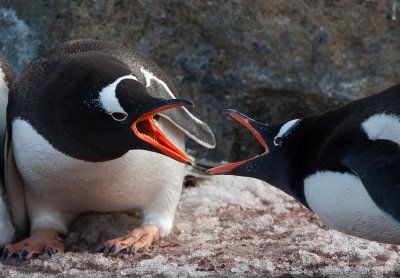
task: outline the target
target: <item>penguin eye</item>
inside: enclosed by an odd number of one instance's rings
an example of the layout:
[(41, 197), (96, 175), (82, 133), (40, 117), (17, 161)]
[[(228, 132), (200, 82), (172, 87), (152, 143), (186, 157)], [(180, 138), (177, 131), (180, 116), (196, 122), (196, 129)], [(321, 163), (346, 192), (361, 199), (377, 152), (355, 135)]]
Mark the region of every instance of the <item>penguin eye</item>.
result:
[(274, 140), (274, 145), (277, 146), (281, 146), (281, 145), (283, 141), (282, 137), (275, 137)]
[(112, 112), (114, 113), (110, 113), (110, 114), (115, 121), (124, 121), (127, 117), (128, 115), (126, 113), (122, 112)]

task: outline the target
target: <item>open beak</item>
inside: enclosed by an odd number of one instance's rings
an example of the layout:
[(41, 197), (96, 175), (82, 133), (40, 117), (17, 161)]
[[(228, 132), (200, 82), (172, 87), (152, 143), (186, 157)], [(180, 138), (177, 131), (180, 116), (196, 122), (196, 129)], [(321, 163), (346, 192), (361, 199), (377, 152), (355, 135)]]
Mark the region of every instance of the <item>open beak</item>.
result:
[(270, 152), (267, 144), (260, 133), (259, 130), (265, 125), (253, 120), (245, 115), (235, 110), (231, 109), (224, 110), (224, 112), (246, 127), (256, 138), (261, 145), (266, 149), (261, 155), (248, 159), (220, 166), (210, 169), (205, 173), (213, 175), (227, 174), (237, 167), (246, 163), (261, 156), (263, 156)]
[(167, 156), (180, 162), (191, 165), (192, 163), (189, 157), (182, 151), (175, 146), (162, 132), (159, 128), (154, 121), (153, 117), (157, 114), (163, 111), (174, 108), (184, 106), (193, 105), (189, 101), (177, 99), (170, 99), (168, 103), (151, 111), (144, 114), (137, 119), (131, 126), (131, 128), (134, 132), (137, 137), (151, 145)]

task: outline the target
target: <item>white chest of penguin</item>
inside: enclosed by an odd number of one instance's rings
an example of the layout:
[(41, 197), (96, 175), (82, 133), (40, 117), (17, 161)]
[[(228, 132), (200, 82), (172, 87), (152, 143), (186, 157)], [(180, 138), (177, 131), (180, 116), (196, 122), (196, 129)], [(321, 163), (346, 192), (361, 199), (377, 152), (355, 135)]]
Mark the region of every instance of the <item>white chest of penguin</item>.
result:
[(307, 202), (313, 211), (329, 226), (345, 233), (360, 237), (383, 242), (394, 243), (400, 243), (400, 223), (379, 208), (374, 202), (368, 194), (360, 179), (355, 175), (347, 173), (340, 173), (329, 171), (315, 173), (304, 180), (304, 190)]
[[(13, 146), (18, 168), (25, 182), (25, 193), (27, 197), (28, 207), (31, 200), (47, 203), (51, 207), (67, 212), (82, 212), (91, 210), (103, 212), (120, 211), (135, 209), (141, 209), (156, 203), (165, 206), (171, 201), (179, 199), (184, 172), (184, 165), (160, 154), (139, 150), (132, 150), (120, 158), (109, 161), (96, 163), (83, 161), (70, 157), (53, 148), (41, 135), (37, 133), (29, 123), (21, 119), (17, 119), (12, 122), (13, 138), (18, 138), (18, 141), (13, 141)], [(160, 118), (159, 127), (177, 147), (184, 149), (184, 134), (166, 120)]]
[[(390, 243), (400, 244), (400, 222), (379, 208), (371, 198), (359, 177), (354, 174), (329, 171), (321, 171), (311, 175), (304, 180), (304, 191), (307, 202), (311, 208), (325, 223), (334, 228), (345, 233), (373, 240)], [(371, 141), (378, 140), (387, 140), (400, 145), (400, 117), (395, 115), (390, 115), (382, 113), (373, 115), (365, 120), (362, 124), (361, 127)], [(382, 183), (382, 188), (386, 185)]]

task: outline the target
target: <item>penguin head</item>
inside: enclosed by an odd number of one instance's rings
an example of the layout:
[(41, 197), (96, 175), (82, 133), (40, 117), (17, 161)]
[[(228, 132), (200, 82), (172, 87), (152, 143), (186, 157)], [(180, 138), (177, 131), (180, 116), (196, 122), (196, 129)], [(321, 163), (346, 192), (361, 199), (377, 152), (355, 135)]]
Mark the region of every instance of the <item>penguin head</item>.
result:
[(146, 150), (164, 154), (180, 162), (190, 164), (190, 160), (184, 152), (180, 150), (161, 132), (154, 119), (157, 114), (165, 110), (183, 106), (193, 105), (189, 101), (181, 99), (167, 99), (151, 97), (143, 85), (127, 66), (119, 60), (109, 56), (97, 54), (76, 54), (66, 59), (50, 77), (42, 89), (41, 94), (46, 100), (39, 103), (46, 115), (53, 115), (53, 121), (56, 127), (61, 127), (66, 140), (75, 141), (70, 144), (71, 148), (64, 144), (63, 149), (70, 155), (90, 161), (104, 161), (118, 158), (130, 150), (136, 149)]
[(232, 109), (229, 109), (224, 111), (237, 121), (246, 127), (253, 134), (264, 149), (264, 152), (256, 157), (216, 167), (206, 172), (213, 175), (221, 175), (219, 174), (253, 177), (263, 180), (285, 191), (290, 190), (284, 185), (287, 185), (287, 175), (291, 162), (291, 153), (295, 151), (296, 131), (301, 124), (301, 120), (297, 119), (289, 121), (284, 123), (272, 125), (265, 124), (254, 120), (239, 112)]

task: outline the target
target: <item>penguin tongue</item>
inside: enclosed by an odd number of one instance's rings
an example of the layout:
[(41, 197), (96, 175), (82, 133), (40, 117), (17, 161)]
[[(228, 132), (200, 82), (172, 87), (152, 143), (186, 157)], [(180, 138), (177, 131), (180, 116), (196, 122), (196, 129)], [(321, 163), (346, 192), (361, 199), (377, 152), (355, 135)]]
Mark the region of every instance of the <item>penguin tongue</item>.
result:
[(227, 112), (230, 116), (243, 125), (255, 136), (258, 141), (265, 149), (264, 153), (258, 156), (248, 159), (223, 165), (216, 167), (213, 168), (206, 171), (207, 174), (217, 175), (220, 174), (227, 174), (231, 171), (237, 167), (246, 163), (260, 156), (266, 155), (269, 151), (268, 145), (257, 130), (257, 129), (252, 126), (249, 118), (233, 110), (228, 110)]
[(182, 151), (175, 146), (162, 132), (159, 128), (154, 121), (153, 117), (158, 113), (165, 110), (177, 107), (182, 106), (181, 104), (170, 104), (172, 105), (167, 105), (152, 111), (143, 115), (137, 120), (132, 124), (131, 128), (138, 137), (142, 140), (146, 142), (151, 145), (157, 149), (162, 153), (180, 162), (187, 164), (191, 164), (190, 158)]

